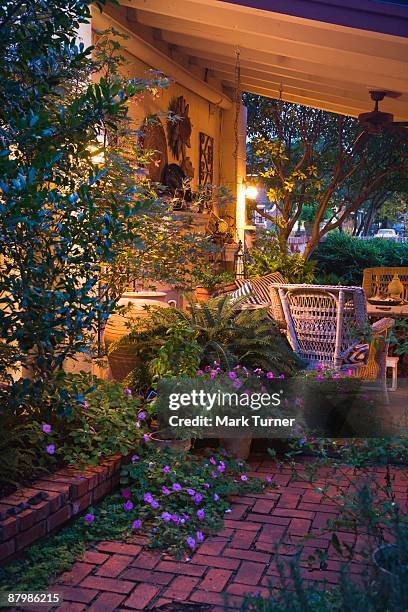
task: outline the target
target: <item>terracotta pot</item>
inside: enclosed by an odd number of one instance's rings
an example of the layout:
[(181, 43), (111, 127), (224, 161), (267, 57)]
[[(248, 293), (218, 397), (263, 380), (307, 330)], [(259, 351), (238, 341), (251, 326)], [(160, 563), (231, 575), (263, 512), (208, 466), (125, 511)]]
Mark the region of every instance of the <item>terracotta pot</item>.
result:
[(236, 457), (246, 460), (250, 453), (252, 438), (250, 437), (243, 438), (220, 438), (220, 446), (224, 449), (232, 454)]
[(149, 433), (150, 442), (156, 446), (158, 450), (165, 449), (169, 449), (178, 452), (187, 452), (191, 447), (191, 439), (174, 439), (162, 438), (160, 430), (150, 434)]
[(196, 287), (194, 290), (196, 301), (201, 303), (206, 302), (210, 299), (211, 295), (210, 291), (207, 288), (203, 287)]
[(144, 320), (150, 317), (149, 312), (144, 309), (145, 306), (151, 306), (170, 307), (164, 299), (167, 293), (152, 291), (140, 291), (138, 292), (125, 292), (117, 305), (124, 306), (129, 306), (128, 310), (125, 314), (113, 313), (108, 319), (104, 333), (104, 342), (107, 353), (112, 376), (114, 380), (123, 380), (138, 364), (139, 359), (134, 353), (131, 345), (123, 344), (116, 350), (109, 354), (109, 348), (112, 343), (117, 341), (128, 334), (130, 330), (128, 324), (136, 319)]

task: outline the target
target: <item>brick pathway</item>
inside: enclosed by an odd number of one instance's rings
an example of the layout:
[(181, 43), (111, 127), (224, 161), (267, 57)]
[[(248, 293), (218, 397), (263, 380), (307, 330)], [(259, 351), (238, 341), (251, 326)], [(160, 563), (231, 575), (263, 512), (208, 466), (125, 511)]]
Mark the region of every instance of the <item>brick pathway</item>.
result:
[[(267, 585), (278, 574), (273, 552), (276, 542), (280, 539), (286, 543), (281, 545), (279, 552), (288, 560), (294, 553), (294, 545), (307, 533), (313, 534), (313, 539), (307, 542), (302, 558), (303, 572), (305, 579), (326, 581), (331, 584), (338, 582), (341, 564), (337, 553), (331, 549), (329, 536), (319, 534), (328, 519), (337, 516), (334, 504), (323, 502), (319, 493), (305, 481), (294, 479), (289, 469), (279, 471), (272, 460), (264, 459), (250, 461), (254, 473), (261, 477), (272, 476), (279, 486), (251, 496), (234, 498), (232, 512), (226, 516), (225, 525), (221, 532), (208, 538), (192, 556), (189, 561), (176, 562), (168, 555), (147, 549), (142, 538), (136, 539), (133, 543), (105, 542), (86, 552), (85, 557), (76, 563), (72, 570), (61, 577), (57, 589), (64, 594), (64, 605), (58, 608), (59, 612), (101, 611), (157, 609), (170, 602), (186, 602), (198, 604), (209, 604), (212, 612), (220, 612), (225, 609), (225, 594), (229, 595), (228, 606), (237, 610), (246, 592), (267, 594)], [(398, 500), (405, 503), (407, 498), (407, 481), (401, 471), (395, 470), (394, 490)], [(328, 559), (323, 569), (319, 569), (319, 563), (312, 569), (308, 568), (307, 558), (317, 547), (328, 551)], [(356, 577), (365, 570), (363, 562), (351, 563), (349, 570)], [(349, 543), (354, 536), (348, 532), (338, 536)], [(366, 540), (363, 534), (358, 537), (358, 546), (364, 546)], [(383, 471), (378, 468), (378, 479), (384, 478)]]

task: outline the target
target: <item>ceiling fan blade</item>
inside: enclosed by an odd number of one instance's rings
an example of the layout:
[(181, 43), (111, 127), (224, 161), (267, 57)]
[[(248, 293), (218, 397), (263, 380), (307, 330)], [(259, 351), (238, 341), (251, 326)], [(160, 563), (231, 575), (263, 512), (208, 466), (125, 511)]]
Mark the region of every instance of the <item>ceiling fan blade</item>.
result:
[(406, 129), (402, 126), (399, 125), (395, 123), (385, 124), (384, 128), (394, 134), (398, 137), (404, 140), (408, 140), (408, 129)]
[(402, 127), (408, 127), (408, 121), (394, 121), (393, 124), (394, 125)]

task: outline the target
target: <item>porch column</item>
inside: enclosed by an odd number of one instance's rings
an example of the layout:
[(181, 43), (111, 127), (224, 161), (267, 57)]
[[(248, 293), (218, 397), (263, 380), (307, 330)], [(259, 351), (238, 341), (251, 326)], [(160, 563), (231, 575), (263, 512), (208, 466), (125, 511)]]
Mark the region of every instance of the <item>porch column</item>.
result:
[(220, 184), (229, 188), (235, 197), (235, 206), (227, 212), (234, 216), (236, 221), (237, 235), (236, 240), (244, 242), (244, 237), (246, 222), (245, 193), (246, 165), (246, 141), (247, 111), (244, 105), (240, 104), (237, 122), (236, 109), (236, 103), (234, 103), (231, 109), (224, 110), (221, 129), (220, 146), (221, 169)]

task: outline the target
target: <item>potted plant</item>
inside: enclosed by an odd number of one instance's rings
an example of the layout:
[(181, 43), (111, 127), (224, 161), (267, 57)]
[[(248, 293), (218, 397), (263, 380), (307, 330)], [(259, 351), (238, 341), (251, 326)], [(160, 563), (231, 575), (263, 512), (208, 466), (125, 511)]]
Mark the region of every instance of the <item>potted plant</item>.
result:
[(233, 283), (234, 283), (234, 275), (226, 271), (219, 273), (217, 273), (210, 269), (207, 268), (198, 270), (193, 273), (193, 283), (195, 284), (194, 291), (195, 298), (197, 302), (207, 302), (215, 291)]

